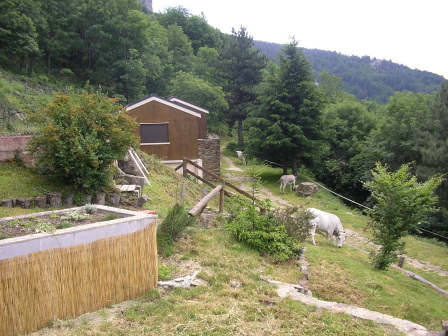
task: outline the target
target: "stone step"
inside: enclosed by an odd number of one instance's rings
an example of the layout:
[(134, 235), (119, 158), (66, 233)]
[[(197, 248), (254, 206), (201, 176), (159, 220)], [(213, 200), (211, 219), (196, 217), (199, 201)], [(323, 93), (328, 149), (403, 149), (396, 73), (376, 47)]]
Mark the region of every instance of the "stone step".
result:
[(121, 192), (130, 192), (134, 193), (137, 197), (140, 197), (141, 187), (137, 185), (133, 184), (131, 185), (116, 185), (116, 189), (117, 187), (120, 191)]

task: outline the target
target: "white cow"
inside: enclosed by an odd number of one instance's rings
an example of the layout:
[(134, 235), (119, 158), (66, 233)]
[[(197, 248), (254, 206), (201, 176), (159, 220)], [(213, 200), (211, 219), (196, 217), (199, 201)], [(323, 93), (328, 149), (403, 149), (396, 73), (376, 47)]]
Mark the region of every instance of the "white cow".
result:
[(280, 182), (280, 191), (281, 193), (285, 193), (285, 188), (288, 184), (290, 185), (290, 189), (292, 192), (295, 187), (296, 176), (292, 175), (282, 175), (277, 183), (278, 185)]
[(327, 240), (328, 241), (329, 238), (332, 242), (335, 237), (335, 242), (337, 247), (341, 247), (345, 239), (346, 235), (342, 226), (340, 219), (336, 215), (329, 213), (313, 208), (309, 208), (306, 210), (316, 217), (309, 221), (311, 228), (311, 232), (312, 244), (316, 245), (314, 238), (316, 229), (325, 232)]
[(245, 165), (247, 165), (247, 163), (245, 155), (242, 151), (236, 151), (236, 155), (238, 159), (240, 159), (242, 164)]

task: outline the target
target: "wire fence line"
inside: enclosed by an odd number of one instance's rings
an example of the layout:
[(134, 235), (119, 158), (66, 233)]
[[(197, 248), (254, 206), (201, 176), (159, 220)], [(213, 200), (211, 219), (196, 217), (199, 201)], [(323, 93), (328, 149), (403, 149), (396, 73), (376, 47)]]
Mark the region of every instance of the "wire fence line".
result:
[(33, 130), (31, 123), (27, 119), (27, 114), (16, 109), (6, 105), (0, 105), (0, 136), (13, 136), (20, 135), (31, 134)]
[[(376, 211), (364, 205), (350, 199), (331, 190), (313, 180), (301, 172), (300, 175), (324, 189), (337, 196), (357, 205), (370, 211)], [(448, 237), (430, 231), (422, 228), (417, 228), (420, 230), (433, 234), (433, 235), (441, 237), (447, 240), (448, 240)], [(271, 161), (265, 160), (264, 161), (278, 166), (283, 167), (282, 165)]]
[[(324, 189), (337, 196), (355, 204), (371, 211), (375, 211), (374, 210), (357, 202), (346, 197), (337, 193), (326, 187), (313, 180), (304, 174), (302, 173), (299, 174), (301, 175), (310, 181), (314, 183)], [(283, 166), (279, 164), (271, 161), (265, 160), (264, 161), (266, 162), (277, 165), (282, 167)]]

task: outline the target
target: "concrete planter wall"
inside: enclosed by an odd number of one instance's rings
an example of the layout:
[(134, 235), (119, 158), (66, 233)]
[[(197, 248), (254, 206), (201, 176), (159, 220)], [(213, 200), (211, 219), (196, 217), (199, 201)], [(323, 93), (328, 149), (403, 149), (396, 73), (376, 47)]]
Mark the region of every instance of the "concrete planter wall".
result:
[[(157, 219), (156, 215), (97, 205), (98, 209), (123, 216), (122, 218), (58, 230), (53, 233), (41, 233), (20, 237), (0, 240), (0, 335), (13, 335), (31, 332), (44, 327), (49, 321), (76, 317), (84, 313), (135, 297), (152, 288), (157, 284), (157, 256), (156, 237)], [(51, 213), (62, 213), (83, 209), (80, 207), (13, 217), (1, 218), (0, 222), (32, 216), (36, 217)]]

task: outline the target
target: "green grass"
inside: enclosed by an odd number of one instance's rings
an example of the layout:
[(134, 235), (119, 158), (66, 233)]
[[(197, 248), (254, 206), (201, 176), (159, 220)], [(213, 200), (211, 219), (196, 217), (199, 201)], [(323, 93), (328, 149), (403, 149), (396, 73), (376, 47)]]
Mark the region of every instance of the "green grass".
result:
[(345, 245), (341, 250), (325, 242), (325, 238), (317, 242), (318, 246), (308, 245), (307, 252), (308, 260), (311, 264), (310, 271), (310, 281), (314, 288), (313, 295), (328, 301), (335, 301), (355, 305), (415, 322), (433, 330), (439, 329), (440, 321), (448, 316), (448, 298), (424, 284), (414, 280), (395, 268), (391, 268), (387, 271), (378, 271), (373, 269), (370, 263), (369, 255)]
[[(57, 88), (49, 83), (48, 78), (38, 78), (46, 76), (28, 76), (18, 75), (0, 68), (0, 95), (4, 104), (12, 115), (0, 123), (0, 136), (30, 134), (34, 131), (35, 126), (28, 121), (26, 117), (35, 112), (39, 111), (52, 101), (53, 95)], [(67, 87), (67, 83), (57, 83), (62, 88)], [(20, 116), (16, 113), (19, 112)]]
[[(338, 198), (332, 193), (320, 187), (319, 192), (311, 197), (301, 197), (296, 195), (288, 190), (285, 194), (281, 194), (277, 182), (282, 173), (282, 168), (270, 167), (265, 165), (245, 166), (239, 165), (237, 166), (245, 170), (246, 174), (251, 174), (254, 170), (258, 172), (262, 182), (263, 186), (268, 188), (274, 195), (280, 196), (292, 204), (306, 208), (313, 207), (336, 214), (341, 220), (344, 226), (361, 234), (366, 237), (371, 237), (368, 227), (368, 218), (363, 215), (362, 208), (357, 207), (351, 208), (347, 206)], [(413, 236), (409, 236), (404, 239), (406, 243), (405, 251), (407, 255), (424, 262), (439, 266), (443, 269), (448, 270), (448, 246), (438, 243), (433, 240), (421, 238)], [(299, 174), (296, 184), (309, 181)]]
[(0, 200), (12, 198), (30, 198), (38, 196), (45, 195), (50, 192), (59, 191), (64, 190), (64, 186), (58, 183), (49, 180), (41, 175), (37, 174), (35, 170), (18, 165), (7, 163), (0, 163)]
[(44, 209), (36, 208), (24, 209), (20, 208), (16, 208), (0, 207), (0, 218), (6, 217), (10, 217), (15, 216), (27, 214), (44, 211)]
[[(64, 331), (63, 335), (177, 335), (181, 334), (190, 335), (323, 335), (403, 335), (391, 327), (357, 319), (344, 314), (336, 314), (288, 299), (280, 299), (276, 293), (276, 287), (262, 280), (260, 276), (272, 276), (271, 272), (275, 272), (275, 278), (286, 281), (291, 275), (291, 269), (297, 269), (295, 262), (278, 265), (270, 263), (255, 252), (233, 239), (222, 229), (205, 230), (198, 228), (191, 228), (186, 236), (176, 244), (176, 257), (163, 262), (177, 264), (194, 260), (201, 266), (200, 278), (208, 282), (208, 286), (185, 289), (166, 290), (158, 288), (143, 295), (130, 307), (106, 324), (89, 323), (78, 325), (70, 321), (59, 323), (57, 331)], [(191, 274), (191, 270), (185, 269), (183, 276)], [(56, 330), (47, 329), (49, 335)], [(237, 282), (240, 286), (231, 286)]]
[(448, 246), (438, 243), (434, 240), (412, 236), (408, 236), (403, 240), (407, 243), (405, 248), (407, 255), (408, 255), (422, 262), (430, 263), (430, 264), (438, 266), (445, 270), (448, 270)]
[[(338, 249), (326, 244), (324, 238), (317, 238), (318, 247), (310, 245), (308, 251), (310, 258), (315, 258), (316, 269), (311, 271), (317, 273), (313, 281), (318, 289), (314, 292), (326, 300), (341, 302), (358, 305), (406, 319), (437, 329), (441, 319), (448, 314), (448, 302), (446, 298), (426, 285), (419, 283), (394, 269), (384, 272), (374, 271), (370, 263), (369, 255), (349, 247)], [(274, 195), (283, 197), (291, 203), (305, 208), (314, 207), (334, 213), (340, 217), (344, 227), (356, 231), (366, 238), (371, 236), (367, 226), (368, 220), (363, 214), (361, 210), (348, 207), (327, 190), (321, 188), (319, 193), (310, 198), (300, 197), (290, 192), (280, 194), (279, 187), (276, 183), (282, 174), (282, 169), (260, 165), (253, 167), (238, 166), (248, 173), (254, 170), (258, 171), (264, 186), (268, 188)], [(405, 250), (408, 256), (433, 265), (440, 266), (442, 270), (448, 270), (448, 248), (442, 244), (437, 244), (429, 240), (410, 236), (405, 239), (406, 243)], [(446, 288), (448, 278), (431, 271), (409, 269), (442, 288)], [(306, 180), (299, 175), (297, 184)]]

